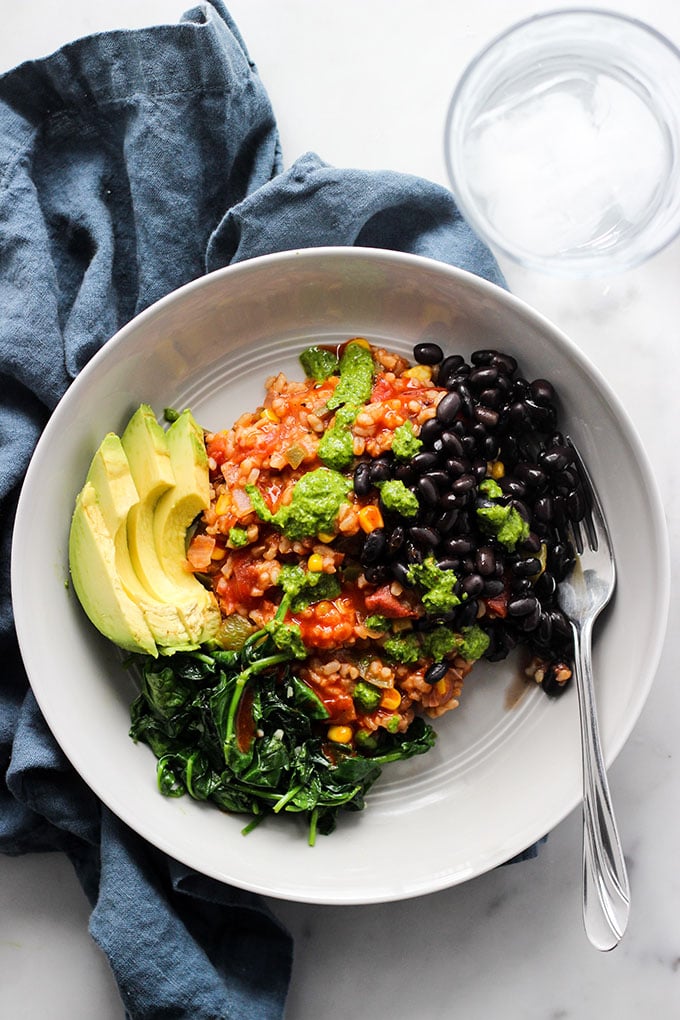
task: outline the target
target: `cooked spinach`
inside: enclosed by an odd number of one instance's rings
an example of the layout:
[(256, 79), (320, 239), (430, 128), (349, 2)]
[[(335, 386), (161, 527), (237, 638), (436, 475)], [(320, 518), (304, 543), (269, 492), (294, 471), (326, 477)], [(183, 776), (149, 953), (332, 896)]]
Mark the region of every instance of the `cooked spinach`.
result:
[(366, 793), (379, 776), (384, 764), (425, 752), (434, 744), (434, 730), (418, 717), (403, 735), (382, 730), (360, 750), (327, 740), (328, 711), (318, 694), (296, 674), (297, 634), (292, 629), (289, 641), (284, 634), (281, 610), (276, 625), (249, 636), (240, 651), (216, 651), (180, 652), (161, 663), (147, 656), (134, 656), (141, 676), (141, 691), (131, 708), (131, 738), (148, 744), (156, 756), (158, 784), (162, 794), (211, 801), (227, 812), (250, 813), (254, 818), (243, 831), (250, 831), (264, 816), (286, 812), (305, 815), (311, 846), (318, 835), (333, 832), (339, 810), (362, 810)]

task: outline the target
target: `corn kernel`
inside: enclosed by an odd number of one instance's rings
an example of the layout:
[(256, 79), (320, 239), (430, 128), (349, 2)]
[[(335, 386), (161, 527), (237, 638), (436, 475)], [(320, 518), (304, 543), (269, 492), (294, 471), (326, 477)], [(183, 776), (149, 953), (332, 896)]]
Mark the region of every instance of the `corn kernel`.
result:
[(231, 497), (229, 492), (223, 492), (218, 498), (215, 505), (215, 512), (217, 516), (225, 515), (229, 510), (231, 506)]
[(318, 553), (314, 553), (309, 556), (307, 563), (308, 570), (317, 573), (323, 571), (323, 557)]
[(348, 342), (356, 344), (366, 349), (370, 349), (370, 344), (365, 338), (361, 337), (357, 337)]
[(394, 688), (386, 688), (383, 692), (380, 702), (380, 706), (388, 710), (393, 711), (397, 709), (401, 703), (401, 694)]
[(432, 378), (432, 370), (430, 366), (426, 365), (417, 365), (405, 370), (402, 374), (403, 377), (414, 379), (423, 382), (429, 382)]
[(435, 688), (438, 694), (443, 695), (447, 693), (448, 687), (446, 679), (443, 678), (436, 683)]
[(379, 528), (383, 527), (384, 523), (381, 513), (378, 507), (372, 503), (361, 508), (358, 515), (359, 523), (361, 528), (365, 533), (369, 533)]
[(351, 741), (354, 732), (350, 726), (342, 725), (331, 725), (327, 732), (328, 739), (334, 743), (347, 744)]
[(211, 554), (211, 560), (215, 561), (219, 561), (225, 558), (226, 554), (226, 549), (223, 547), (216, 544)]
[(280, 419), (276, 413), (270, 408), (263, 408), (261, 415), (261, 419), (265, 419), (273, 423), (280, 423)]
[(317, 537), (321, 543), (327, 544), (333, 541), (335, 537), (333, 534), (319, 533)]
[(494, 479), (498, 479), (504, 477), (505, 471), (504, 463), (498, 459), (487, 463), (487, 475)]

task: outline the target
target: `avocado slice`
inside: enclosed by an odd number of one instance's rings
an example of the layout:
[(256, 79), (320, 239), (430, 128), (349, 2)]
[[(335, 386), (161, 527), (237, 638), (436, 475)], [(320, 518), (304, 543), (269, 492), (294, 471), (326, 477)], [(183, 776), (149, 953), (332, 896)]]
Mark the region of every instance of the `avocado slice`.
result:
[(208, 462), (202, 431), (189, 410), (184, 410), (165, 433), (166, 440), (176, 484), (159, 498), (153, 516), (153, 531), (157, 555), (164, 573), (181, 592), (198, 600), (204, 607), (202, 642), (215, 636), (220, 624), (221, 616), (214, 595), (206, 589), (190, 570), (186, 557), (186, 539), (187, 531), (197, 516), (210, 506), (210, 488)]
[(117, 435), (110, 433), (103, 440), (92, 461), (85, 481), (93, 487), (96, 501), (106, 529), (114, 544), (114, 568), (126, 593), (140, 608), (157, 645), (164, 649), (174, 650), (195, 648), (196, 644), (189, 635), (183, 619), (174, 604), (161, 601), (152, 597), (142, 584), (133, 567), (127, 542), (127, 522), (130, 512), (139, 502), (139, 497), (121, 441)]
[(100, 632), (125, 650), (157, 656), (157, 649), (154, 639), (141, 608), (125, 591), (116, 566), (115, 540), (109, 529), (96, 497), (94, 486), (87, 481), (77, 498), (69, 535), (69, 552), (71, 576), (76, 593), (87, 615)]
[[(123, 433), (121, 441), (139, 497), (139, 502), (130, 509), (127, 520), (127, 542), (132, 566), (147, 592), (155, 599), (175, 606), (182, 619), (191, 641), (198, 643), (207, 640), (211, 627), (206, 627), (211, 615), (207, 609), (206, 594), (213, 598), (195, 577), (188, 577), (192, 585), (178, 584), (174, 577), (168, 574), (159, 556), (154, 533), (154, 520), (159, 501), (167, 494), (170, 505), (175, 498), (176, 480), (166, 435), (149, 406), (142, 404), (131, 418)], [(219, 621), (219, 612), (215, 605), (215, 631)]]

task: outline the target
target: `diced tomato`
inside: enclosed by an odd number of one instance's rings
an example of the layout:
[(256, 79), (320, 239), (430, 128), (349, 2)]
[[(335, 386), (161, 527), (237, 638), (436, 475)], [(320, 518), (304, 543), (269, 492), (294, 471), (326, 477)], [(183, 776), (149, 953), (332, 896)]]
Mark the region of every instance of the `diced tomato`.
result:
[(324, 722), (336, 724), (353, 722), (356, 718), (356, 712), (352, 695), (337, 682), (321, 685), (309, 684), (329, 712), (329, 718)]
[(226, 449), (226, 434), (221, 432), (214, 435), (206, 445), (206, 449), (208, 457), (213, 459), (218, 468), (225, 462), (227, 456)]
[(365, 604), (368, 611), (382, 615), (390, 619), (410, 618), (417, 615), (416, 611), (405, 602), (396, 597), (392, 592), (390, 587), (387, 583), (365, 598)]
[(507, 616), (507, 611), (508, 597), (507, 592), (503, 591), (497, 596), (485, 600), (486, 607), (488, 612), (497, 617), (504, 618)]

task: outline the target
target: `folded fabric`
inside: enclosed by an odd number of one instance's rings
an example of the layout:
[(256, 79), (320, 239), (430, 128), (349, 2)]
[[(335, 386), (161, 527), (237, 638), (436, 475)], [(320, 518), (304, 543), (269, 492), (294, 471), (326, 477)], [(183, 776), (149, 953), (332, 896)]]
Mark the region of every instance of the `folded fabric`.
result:
[(71, 767), (50, 734), (28, 686), (14, 634), (9, 587), (9, 550), (18, 489), (45, 421), (78, 372), (123, 324), (163, 295), (210, 270), (268, 252), (321, 245), (361, 245), (402, 250), (432, 257), (502, 283), (495, 261), (462, 220), (450, 193), (435, 184), (402, 174), (333, 168), (308, 153), (283, 173), (275, 120), (269, 101), (238, 31), (219, 0), (188, 12), (178, 25), (102, 34), (72, 43), (47, 59), (25, 64), (0, 78), (0, 536), (1, 543), (0, 646), (5, 667), (0, 692), (0, 850), (11, 854), (58, 849), (68, 854), (92, 904), (91, 933), (108, 956), (129, 1017), (274, 1018), (282, 1016), (292, 960), (292, 941), (260, 899), (189, 871), (141, 840), (103, 807)]

